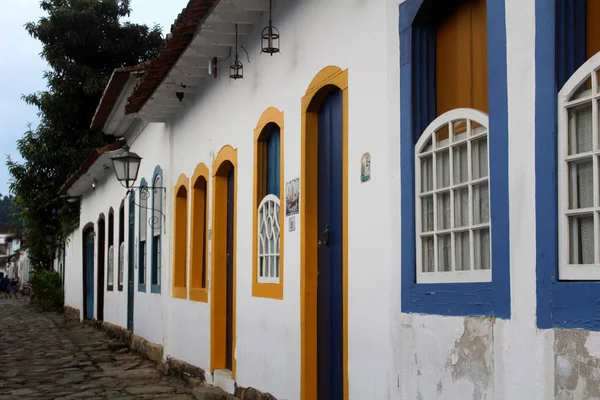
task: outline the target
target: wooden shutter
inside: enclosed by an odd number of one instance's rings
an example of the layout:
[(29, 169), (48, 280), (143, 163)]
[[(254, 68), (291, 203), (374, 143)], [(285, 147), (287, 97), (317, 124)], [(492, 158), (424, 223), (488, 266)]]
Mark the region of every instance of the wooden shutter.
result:
[(477, 109), (488, 113), (488, 82), (486, 0), (464, 1), (455, 12), (439, 24), (436, 29), (436, 112), (438, 116), (449, 110), (463, 107)]

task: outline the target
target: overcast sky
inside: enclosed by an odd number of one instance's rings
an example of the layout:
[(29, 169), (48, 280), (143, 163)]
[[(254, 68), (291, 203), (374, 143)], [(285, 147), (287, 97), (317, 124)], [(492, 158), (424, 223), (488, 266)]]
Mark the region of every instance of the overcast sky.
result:
[[(6, 155), (10, 155), (17, 160), (21, 159), (16, 148), (16, 142), (27, 129), (28, 124), (36, 126), (38, 122), (37, 109), (26, 104), (21, 99), (22, 94), (27, 94), (46, 89), (42, 74), (48, 65), (40, 58), (41, 44), (29, 36), (23, 25), (29, 21), (37, 21), (42, 14), (38, 0), (2, 0), (2, 11), (0, 15), (0, 193), (8, 194), (9, 175), (6, 166)], [(130, 20), (137, 23), (142, 23), (150, 25), (157, 24), (161, 25), (164, 37), (188, 0), (132, 0), (131, 4), (133, 10)]]

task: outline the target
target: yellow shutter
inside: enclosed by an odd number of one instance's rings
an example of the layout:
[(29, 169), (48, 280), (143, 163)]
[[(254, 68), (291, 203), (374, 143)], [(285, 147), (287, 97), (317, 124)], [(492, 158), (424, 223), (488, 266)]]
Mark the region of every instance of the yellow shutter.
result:
[(453, 109), (462, 107), (473, 108), (486, 112), (488, 111), (487, 54), (486, 4), (485, 0), (464, 1), (455, 12), (438, 25), (436, 32), (436, 104), (437, 116)]

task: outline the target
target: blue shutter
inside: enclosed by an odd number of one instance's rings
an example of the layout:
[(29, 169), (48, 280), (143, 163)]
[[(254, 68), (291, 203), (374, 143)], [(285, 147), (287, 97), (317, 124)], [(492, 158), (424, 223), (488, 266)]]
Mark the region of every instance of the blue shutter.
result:
[(279, 127), (275, 126), (269, 136), (267, 143), (267, 194), (273, 194), (280, 198), (280, 131)]
[(558, 92), (570, 77), (586, 60), (586, 1), (561, 0), (557, 0), (556, 5), (556, 52), (557, 74), (557, 90)]

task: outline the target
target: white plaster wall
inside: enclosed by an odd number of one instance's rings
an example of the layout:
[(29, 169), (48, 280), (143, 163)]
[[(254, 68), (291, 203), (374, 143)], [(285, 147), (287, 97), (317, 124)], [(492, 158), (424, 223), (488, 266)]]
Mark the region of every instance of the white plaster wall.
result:
[[(142, 133), (131, 143), (131, 151), (135, 152), (143, 158), (138, 176), (138, 186), (143, 177), (151, 187), (155, 166), (160, 165), (163, 171), (163, 182), (162, 186), (167, 188), (163, 195), (163, 211), (167, 218), (163, 221), (162, 232), (161, 259), (162, 266), (161, 273), (161, 294), (151, 293), (151, 240), (152, 230), (148, 224), (147, 229), (146, 292), (138, 292), (139, 272), (139, 260), (138, 256), (139, 246), (135, 246), (136, 251), (135, 262), (135, 274), (134, 285), (135, 289), (134, 306), (134, 333), (143, 337), (153, 343), (165, 345), (164, 336), (166, 332), (166, 316), (164, 312), (164, 299), (170, 296), (170, 290), (167, 281), (170, 269), (170, 242), (168, 225), (172, 215), (170, 211), (171, 192), (169, 178), (169, 135), (164, 124), (153, 123), (146, 126)], [(138, 243), (140, 222), (139, 207), (136, 206), (135, 220), (136, 243)], [(152, 196), (148, 200), (147, 206), (152, 208)], [(147, 218), (152, 217), (152, 212), (148, 209)], [(139, 205), (139, 192), (135, 202)]]
[[(510, 236), (511, 302), (511, 320), (483, 320), (482, 325), (490, 329), (491, 338), (487, 350), (492, 356), (492, 369), (489, 384), (478, 388), (469, 378), (456, 373), (456, 351), (460, 349), (470, 318), (412, 315), (395, 316), (391, 328), (394, 344), (394, 364), (402, 382), (397, 398), (442, 399), (471, 398), (480, 399), (536, 398), (545, 399), (553, 397), (554, 388), (553, 331), (540, 331), (536, 329), (535, 222), (535, 167), (534, 135), (535, 101), (534, 93), (535, 83), (535, 11), (534, 2), (506, 0), (508, 97)], [(390, 1), (389, 6), (390, 24), (397, 22), (397, 1)], [(387, 48), (391, 58), (398, 58), (398, 36), (390, 31), (396, 42)], [(399, 303), (399, 284), (393, 288), (391, 298)], [(399, 314), (399, 307), (392, 303), (390, 308), (393, 315)], [(389, 63), (394, 73), (400, 69), (395, 61)], [(399, 280), (399, 271), (391, 274)], [(399, 107), (394, 97), (394, 107)]]
[[(298, 399), (300, 391), (300, 290), (299, 215), (296, 220), (298, 227), (295, 232), (285, 231), (284, 297), (282, 301), (252, 297), (252, 240), (253, 131), (263, 111), (272, 105), (284, 112), (285, 181), (297, 178), (300, 172), (300, 101), (313, 77), (324, 67), (332, 64), (349, 71), (349, 293), (349, 376), (351, 397), (358, 399), (387, 397), (392, 359), (389, 349), (389, 288), (394, 283), (389, 280), (391, 264), (386, 254), (394, 253), (399, 239), (389, 234), (389, 210), (396, 206), (391, 203), (398, 162), (390, 153), (391, 144), (396, 142), (397, 131), (391, 131), (385, 102), (392, 90), (397, 96), (398, 86), (388, 87), (387, 75), (377, 72), (378, 60), (385, 59), (387, 29), (397, 32), (397, 23), (387, 26), (385, 2), (333, 0), (327, 2), (308, 0), (298, 4), (280, 1), (273, 17), (284, 39), (282, 54), (271, 57), (259, 53), (257, 32), (245, 41), (252, 61), (245, 64), (245, 79), (235, 82), (227, 78), (228, 64), (223, 63), (218, 80), (208, 83), (205, 91), (178, 115), (172, 126), (173, 150), (171, 178), (174, 183), (181, 172), (190, 177), (199, 161), (211, 167), (213, 158), (227, 143), (238, 150), (237, 257), (237, 315), (236, 340), (237, 380), (239, 385), (255, 387), (273, 394), (279, 398)], [(195, 357), (189, 346), (199, 346), (189, 340), (190, 331), (197, 332), (196, 342), (204, 341), (200, 366), (209, 365), (209, 313), (193, 316), (191, 307), (202, 313), (203, 305), (189, 304), (190, 308), (184, 308), (185, 301), (171, 300), (170, 353), (179, 353), (187, 361)], [(360, 156), (367, 151), (372, 155), (372, 181), (366, 184), (360, 184)], [(369, 366), (365, 377), (365, 365)]]
[(80, 310), (82, 315), (83, 308), (82, 263), (81, 232), (78, 228), (71, 233), (71, 234), (65, 247), (65, 281), (64, 285), (65, 293), (65, 305)]
[[(82, 310), (82, 236), (81, 229), (89, 222), (93, 222), (96, 235), (94, 255), (95, 284), (94, 317), (97, 317), (98, 294), (97, 290), (98, 252), (98, 218), (102, 212), (105, 217), (105, 267), (104, 320), (123, 327), (127, 326), (128, 233), (128, 201), (126, 197), (126, 189), (117, 181), (113, 171), (109, 171), (106, 175), (96, 183), (96, 188), (84, 194), (81, 204), (80, 227), (73, 232), (66, 251), (65, 304)], [(138, 291), (138, 271), (137, 245), (136, 248), (134, 276), (134, 333), (142, 336), (154, 343), (163, 344), (164, 315), (161, 294), (151, 294), (149, 283), (146, 293)], [(143, 159), (140, 169), (138, 183), (143, 176), (150, 183), (156, 165), (162, 165), (164, 178), (163, 187), (168, 185), (168, 156), (169, 140), (163, 124), (149, 124), (135, 141), (130, 141), (131, 150), (141, 155)], [(113, 237), (115, 249), (114, 278), (114, 291), (106, 291), (108, 280), (108, 217), (111, 206), (114, 211), (114, 230)], [(124, 221), (125, 260), (122, 291), (118, 291), (119, 208), (122, 200), (125, 200)], [(162, 275), (168, 274), (169, 242), (165, 223), (163, 232)], [(136, 243), (139, 236), (139, 210), (136, 206), (135, 218), (136, 222)], [(150, 278), (150, 255), (148, 252), (147, 272), (148, 282)], [(167, 210), (169, 197), (165, 195), (163, 209)]]

